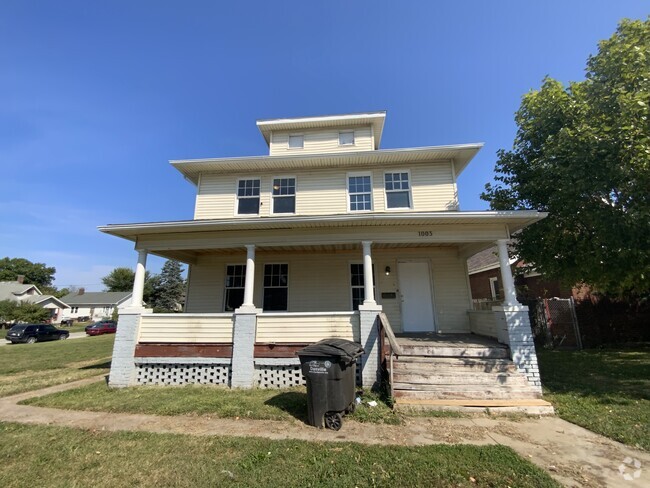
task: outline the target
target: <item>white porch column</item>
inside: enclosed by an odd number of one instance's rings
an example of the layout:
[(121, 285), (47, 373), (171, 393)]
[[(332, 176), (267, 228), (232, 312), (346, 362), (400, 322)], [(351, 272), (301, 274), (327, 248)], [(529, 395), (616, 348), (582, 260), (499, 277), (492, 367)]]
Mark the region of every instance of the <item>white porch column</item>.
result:
[(518, 306), (519, 304), (516, 298), (516, 291), (510, 266), (507, 245), (508, 240), (501, 239), (497, 241), (498, 252), (502, 279), (505, 298), (504, 303), (505, 306)]
[(242, 307), (247, 308), (254, 308), (253, 297), (255, 269), (255, 245), (246, 245), (247, 252), (246, 269), (245, 276), (244, 299)]
[(133, 286), (131, 307), (143, 307), (143, 298), (146, 270), (147, 250), (138, 250), (138, 259), (135, 272), (135, 277)]
[(364, 284), (364, 305), (375, 305), (376, 303), (374, 295), (374, 283), (371, 252), (371, 241), (362, 241), (363, 253)]

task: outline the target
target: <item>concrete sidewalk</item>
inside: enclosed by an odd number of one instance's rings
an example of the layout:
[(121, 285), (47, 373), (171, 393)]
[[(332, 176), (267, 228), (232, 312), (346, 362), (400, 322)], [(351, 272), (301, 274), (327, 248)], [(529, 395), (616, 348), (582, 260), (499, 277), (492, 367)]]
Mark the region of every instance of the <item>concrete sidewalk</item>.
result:
[[(546, 470), (558, 481), (566, 486), (588, 486), (641, 487), (650, 486), (650, 454), (630, 448), (555, 417), (527, 418), (512, 419), (482, 416), (463, 418), (429, 418), (409, 417), (404, 425), (394, 426), (362, 423), (346, 420), (343, 429), (338, 432), (316, 429), (298, 421), (273, 421), (222, 419), (205, 416), (167, 416), (77, 411), (64, 411), (56, 409), (18, 405), (21, 400), (79, 387), (105, 379), (101, 376), (0, 399), (0, 421), (50, 425), (110, 431), (137, 431), (214, 436), (254, 436), (272, 439), (299, 439), (309, 441), (350, 442), (403, 445), (452, 444), (461, 443), (479, 445), (500, 444), (510, 447), (523, 457)], [(640, 477), (634, 478), (633, 459), (641, 463)], [(632, 480), (626, 480), (623, 474), (632, 475)], [(625, 469), (622, 475), (619, 468), (622, 464)]]

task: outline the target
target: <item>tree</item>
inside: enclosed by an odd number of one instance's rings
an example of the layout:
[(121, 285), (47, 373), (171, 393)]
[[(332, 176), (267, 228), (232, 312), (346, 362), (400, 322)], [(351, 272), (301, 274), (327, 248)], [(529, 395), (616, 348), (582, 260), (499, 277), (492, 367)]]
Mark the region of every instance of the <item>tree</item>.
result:
[(54, 275), (57, 270), (53, 267), (49, 267), (43, 263), (35, 263), (23, 258), (13, 258), (5, 257), (0, 260), (0, 281), (16, 281), (19, 275), (24, 275), (24, 283), (37, 285), (39, 287), (47, 287), (51, 286), (54, 279)]
[(185, 282), (182, 277), (183, 270), (179, 262), (174, 260), (167, 260), (163, 266), (156, 288), (153, 304), (155, 310), (161, 312), (173, 312), (177, 311), (179, 305), (182, 305), (185, 286)]
[[(132, 292), (135, 277), (135, 273), (132, 269), (125, 267), (117, 267), (110, 272), (110, 273), (101, 279), (106, 288), (106, 291), (113, 292)], [(152, 277), (148, 270), (146, 271), (143, 298), (146, 303), (151, 303), (155, 291), (157, 279), (155, 275)]]
[(26, 302), (18, 302), (10, 300), (0, 301), (0, 323), (7, 322), (38, 323), (45, 321), (50, 317), (50, 311), (39, 306), (38, 305)]
[(585, 80), (565, 87), (558, 81), (546, 77), (540, 90), (525, 94), (515, 118), (518, 130), (512, 150), (497, 152), (495, 185), (487, 184), (482, 196), (494, 210), (533, 209), (550, 212), (547, 218), (523, 230), (514, 245), (518, 256), (548, 277), (557, 278), (568, 284), (587, 283), (604, 292), (638, 296), (650, 290), (650, 18), (645, 21), (623, 21), (611, 38), (600, 43), (598, 53), (588, 60)]

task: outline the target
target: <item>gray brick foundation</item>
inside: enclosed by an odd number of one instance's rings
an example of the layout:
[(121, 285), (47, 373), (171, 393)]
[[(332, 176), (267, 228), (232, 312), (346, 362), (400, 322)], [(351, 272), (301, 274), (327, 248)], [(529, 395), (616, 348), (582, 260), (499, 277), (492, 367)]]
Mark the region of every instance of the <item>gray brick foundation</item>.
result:
[(257, 314), (262, 311), (256, 309), (248, 310), (238, 309), (233, 316), (234, 320), (233, 339), (232, 368), (231, 387), (236, 388), (252, 388), (255, 376), (254, 353), (254, 349), (256, 334), (256, 330)]
[(134, 385), (136, 381), (136, 371), (134, 358), (141, 313), (149, 313), (152, 311), (141, 308), (127, 308), (120, 312), (113, 350), (110, 374), (109, 375), (109, 386), (120, 388)]
[(361, 372), (362, 386), (368, 388), (374, 387), (378, 384), (379, 378), (379, 357), (378, 328), (377, 326), (378, 314), (382, 311), (382, 307), (378, 305), (359, 305), (360, 323), (360, 340), (365, 352), (361, 359)]

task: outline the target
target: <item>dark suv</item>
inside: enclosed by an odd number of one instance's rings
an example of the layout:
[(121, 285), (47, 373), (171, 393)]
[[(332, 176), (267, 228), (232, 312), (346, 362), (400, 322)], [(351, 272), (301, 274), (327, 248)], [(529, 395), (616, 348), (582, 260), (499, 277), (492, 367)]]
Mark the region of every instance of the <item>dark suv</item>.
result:
[(8, 332), (5, 339), (15, 344), (20, 342), (29, 344), (37, 342), (55, 340), (63, 340), (69, 338), (69, 332), (67, 331), (58, 329), (51, 325), (47, 324), (22, 324), (18, 325), (14, 325)]

